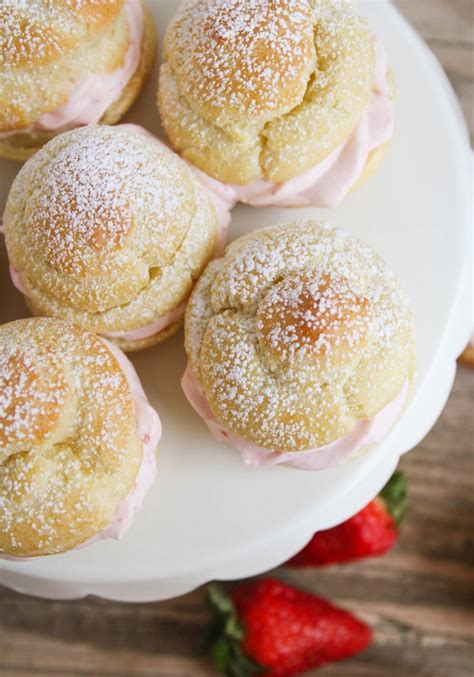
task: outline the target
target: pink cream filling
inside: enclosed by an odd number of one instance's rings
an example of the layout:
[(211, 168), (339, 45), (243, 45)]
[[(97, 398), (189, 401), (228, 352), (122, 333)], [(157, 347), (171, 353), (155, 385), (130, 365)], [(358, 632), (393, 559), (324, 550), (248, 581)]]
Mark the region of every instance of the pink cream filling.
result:
[(94, 124), (98, 122), (109, 107), (119, 96), (137, 69), (140, 61), (144, 19), (140, 0), (127, 0), (124, 8), (129, 26), (129, 46), (124, 56), (123, 65), (110, 74), (99, 74), (91, 73), (82, 81), (75, 83), (65, 103), (55, 110), (43, 114), (30, 126), (0, 133), (0, 138), (4, 138), (21, 133), (31, 133), (37, 131), (47, 131), (64, 130), (82, 125)]
[[(215, 257), (221, 257), (224, 251), (227, 243), (227, 233), (231, 218), (230, 212), (236, 201), (231, 204), (227, 197), (222, 197), (219, 192), (213, 186), (209, 184), (209, 177), (198, 169), (188, 161), (184, 160), (189, 167), (197, 177), (212, 203), (215, 209), (218, 219), (218, 229), (215, 253)], [(174, 151), (166, 145), (163, 141), (141, 126), (133, 123), (124, 123), (118, 126), (132, 129), (150, 138), (159, 145), (174, 153)], [(221, 184), (217, 181), (216, 183), (225, 188), (225, 184)]]
[(246, 185), (226, 184), (211, 177), (196, 167), (192, 167), (202, 183), (207, 186), (209, 191), (215, 193), (220, 209), (232, 209), (238, 201), (254, 206), (297, 207), (307, 207), (328, 208), (338, 206), (358, 180), (365, 166), (369, 153), (392, 139), (394, 128), (394, 116), (387, 78), (388, 62), (384, 46), (375, 39), (375, 86), (368, 106), (356, 127), (347, 140), (320, 163), (299, 176), (282, 183), (273, 183), (260, 179), (254, 181)]
[[(152, 323), (136, 330), (109, 332), (101, 334), (108, 338), (117, 338), (130, 341), (140, 340), (148, 338), (157, 334), (183, 318), (186, 310), (187, 302), (184, 302), (176, 308), (162, 316)], [(203, 186), (214, 206), (218, 219), (218, 228), (215, 255), (216, 258), (222, 256), (226, 246), (228, 228), (230, 221), (230, 209), (225, 202), (222, 201), (219, 196), (204, 183)], [(172, 152), (163, 142), (141, 126), (133, 123), (124, 123), (117, 126), (129, 128), (148, 137), (161, 146)], [(187, 163), (193, 171), (196, 169), (188, 163)]]
[[(153, 322), (140, 328), (127, 331), (101, 332), (103, 337), (111, 339), (117, 338), (129, 341), (142, 340), (155, 335), (175, 323), (181, 321), (185, 313), (187, 302), (184, 302), (174, 309), (160, 317)], [(228, 225), (230, 221), (230, 213), (225, 209), (219, 210), (216, 206), (216, 210), (218, 218), (218, 232), (215, 252), (215, 256), (218, 257), (222, 255), (226, 245)], [(11, 279), (13, 284), (23, 296), (28, 296), (27, 291), (23, 282), (21, 271), (10, 265), (9, 269)], [(148, 136), (158, 143), (166, 147), (162, 142), (138, 125), (130, 124), (119, 125), (122, 126), (132, 127)], [(0, 233), (4, 234), (4, 227), (6, 223), (6, 213), (3, 214), (3, 223), (0, 223)], [(216, 196), (209, 192), (209, 196), (215, 205), (216, 205)]]
[(17, 289), (25, 296), (27, 296), (26, 290), (23, 284), (22, 278), (20, 273), (17, 269), (10, 265), (9, 268), (10, 275), (12, 282)]
[(298, 452), (280, 452), (260, 447), (230, 432), (219, 423), (210, 408), (202, 388), (188, 365), (181, 382), (183, 390), (190, 404), (204, 421), (217, 441), (225, 441), (240, 452), (246, 465), (269, 465), (284, 464), (304, 470), (322, 470), (337, 466), (349, 457), (355, 454), (361, 448), (381, 441), (387, 434), (399, 416), (407, 397), (409, 389), (409, 380), (405, 382), (399, 394), (376, 415), (372, 418), (359, 421), (351, 432), (345, 436), (327, 445), (320, 447)]
[[(103, 332), (100, 334), (106, 338), (112, 339), (117, 338), (129, 341), (143, 340), (157, 334), (173, 324), (182, 320), (186, 311), (187, 302), (184, 302), (174, 309), (160, 317), (156, 321), (137, 329), (126, 331)], [(21, 272), (10, 265), (9, 269), (11, 279), (13, 284), (23, 296), (28, 296), (26, 289), (23, 282)], [(216, 256), (221, 255), (225, 247), (227, 228), (225, 224), (220, 224), (218, 234), (218, 241), (216, 247)], [(4, 231), (0, 225), (0, 234)]]
[[(129, 495), (117, 505), (114, 517), (108, 526), (84, 543), (72, 549), (78, 550), (104, 539), (121, 539), (132, 524), (135, 514), (141, 509), (145, 497), (156, 479), (156, 448), (160, 439), (162, 430), (159, 415), (150, 405), (134, 368), (131, 363), (121, 350), (103, 338), (102, 340), (117, 360), (128, 381), (132, 394), (138, 431), (142, 440), (143, 452), (141, 463), (134, 485)], [(31, 561), (33, 558), (11, 556), (0, 552), (0, 559), (19, 562)]]
[[(129, 341), (136, 341), (145, 339), (155, 335), (175, 323), (181, 321), (185, 313), (187, 302), (181, 304), (176, 308), (160, 317), (156, 321), (137, 329), (126, 331), (101, 332), (101, 336), (110, 339), (121, 339)], [(13, 284), (24, 296), (28, 296), (22, 280), (21, 273), (11, 265), (10, 267), (10, 276)]]
[(117, 338), (132, 341), (145, 339), (155, 335), (173, 324), (180, 321), (184, 316), (187, 303), (182, 303), (178, 307), (162, 316), (152, 323), (136, 330), (101, 333), (105, 338)]
[(120, 539), (130, 527), (137, 512), (141, 509), (145, 497), (156, 479), (156, 449), (162, 433), (161, 421), (157, 412), (150, 405), (137, 374), (132, 364), (122, 351), (107, 340), (102, 338), (107, 347), (115, 357), (126, 377), (132, 392), (138, 431), (143, 444), (143, 454), (141, 464), (133, 487), (128, 497), (118, 504), (114, 517), (107, 527), (79, 547), (83, 547), (104, 539)]

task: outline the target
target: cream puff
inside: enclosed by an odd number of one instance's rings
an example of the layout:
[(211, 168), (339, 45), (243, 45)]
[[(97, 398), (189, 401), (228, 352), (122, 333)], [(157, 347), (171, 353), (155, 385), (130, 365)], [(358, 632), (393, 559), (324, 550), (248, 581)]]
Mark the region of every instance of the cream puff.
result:
[(14, 559), (35, 557), (60, 553), (83, 546), (104, 538), (120, 538), (130, 526), (155, 478), (156, 472), (155, 453), (161, 433), (160, 417), (149, 404), (133, 366), (120, 350), (106, 341), (67, 322), (50, 318), (33, 318), (0, 325), (0, 558)]
[(136, 125), (92, 126), (70, 131), (54, 138), (24, 165), (14, 181), (8, 197), (3, 223), (13, 282), (24, 295), (34, 314), (66, 319), (109, 339), (127, 351), (140, 349), (159, 342), (174, 333), (182, 324), (186, 302), (196, 279), (215, 251), (220, 239), (217, 214), (209, 197), (185, 162)]
[(108, 0), (102, 3), (91, 0), (68, 0), (64, 2), (37, 0), (22, 3), (15, 0), (3, 0), (0, 4), (0, 156), (22, 161), (28, 158), (40, 147), (59, 132), (79, 126), (98, 123), (113, 124), (121, 118), (134, 102), (154, 64), (156, 49), (156, 35), (153, 21), (141, 0)]
[(253, 233), (231, 243), (223, 258), (210, 263), (195, 287), (185, 315), (185, 342), (189, 363), (181, 384), (189, 401), (217, 439), (225, 441), (239, 450), (246, 464), (285, 464), (308, 470), (320, 470), (341, 464), (384, 438), (401, 415), (409, 400), (415, 371), (414, 327), (411, 308), (398, 280), (379, 256), (354, 236), (312, 220), (271, 227)]
[(383, 46), (372, 35), (366, 23), (357, 13), (352, 2), (337, 0), (186, 0), (169, 27), (165, 40), (165, 60), (160, 73), (158, 100), (163, 125), (174, 147), (202, 172), (210, 187), (231, 205), (239, 201), (254, 205), (333, 207), (373, 172), (378, 165), (393, 134), (394, 118), (392, 101), (393, 87)]

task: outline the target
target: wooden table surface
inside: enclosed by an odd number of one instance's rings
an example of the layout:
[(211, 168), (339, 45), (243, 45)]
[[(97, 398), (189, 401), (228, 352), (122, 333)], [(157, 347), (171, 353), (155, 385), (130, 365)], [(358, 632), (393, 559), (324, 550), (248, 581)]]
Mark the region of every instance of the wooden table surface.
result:
[[(410, 506), (397, 547), (386, 557), (324, 570), (301, 571), (278, 569), (276, 575), (305, 588), (324, 595), (359, 614), (374, 626), (374, 645), (359, 658), (322, 668), (317, 674), (328, 677), (385, 677), (398, 674), (416, 677), (472, 677), (474, 673), (474, 525), (473, 440), (474, 371), (460, 365), (453, 393), (438, 424), (420, 446), (401, 461), (410, 481)], [(209, 663), (200, 656), (200, 644), (207, 617), (202, 589), (171, 602), (135, 605), (109, 602), (90, 598), (73, 602), (50, 602), (19, 595), (0, 587), (0, 677), (55, 675), (97, 675), (177, 677), (211, 677), (214, 673)], [(471, 129), (474, 133), (473, 23), (474, 0), (399, 0), (398, 5), (428, 42), (444, 66), (460, 98)]]

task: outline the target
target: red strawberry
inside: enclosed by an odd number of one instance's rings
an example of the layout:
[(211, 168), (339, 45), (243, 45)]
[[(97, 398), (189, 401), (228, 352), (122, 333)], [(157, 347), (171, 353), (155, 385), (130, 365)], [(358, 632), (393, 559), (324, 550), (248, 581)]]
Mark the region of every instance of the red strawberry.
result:
[(348, 612), (333, 605), (324, 599), (291, 587), (282, 582), (270, 578), (257, 580), (239, 587), (233, 592), (231, 600), (216, 583), (208, 587), (208, 597), (216, 615), (213, 650), (216, 666), (230, 677), (247, 677), (253, 673), (260, 672), (267, 677), (286, 677), (299, 674), (328, 662), (344, 659), (365, 649), (371, 641), (371, 629)]
[(357, 514), (345, 522), (333, 528), (317, 532), (307, 546), (287, 563), (291, 566), (313, 566), (351, 561), (366, 557), (380, 555), (388, 551), (395, 543), (399, 534), (398, 526), (404, 514), (407, 485), (405, 476), (402, 472), (396, 471), (379, 495)]

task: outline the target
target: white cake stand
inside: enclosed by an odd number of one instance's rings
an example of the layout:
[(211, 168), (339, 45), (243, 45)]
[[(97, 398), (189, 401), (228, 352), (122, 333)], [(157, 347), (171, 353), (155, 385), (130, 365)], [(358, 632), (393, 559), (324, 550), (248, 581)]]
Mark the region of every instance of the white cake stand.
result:
[[(386, 160), (376, 176), (340, 208), (331, 213), (308, 210), (253, 209), (240, 207), (235, 210), (231, 231), (232, 239), (254, 228), (299, 217), (320, 216), (361, 236), (384, 256), (401, 277), (411, 297), (415, 310), (419, 358), (419, 369), (415, 395), (407, 413), (383, 444), (349, 464), (326, 472), (310, 473), (282, 467), (246, 468), (235, 451), (214, 441), (186, 402), (178, 384), (185, 365), (182, 335), (132, 358), (153, 404), (157, 405), (165, 428), (158, 460), (158, 480), (133, 527), (120, 542), (106, 541), (79, 551), (22, 563), (0, 561), (0, 583), (21, 592), (52, 598), (75, 598), (90, 594), (118, 600), (137, 601), (161, 600), (182, 594), (212, 579), (235, 579), (259, 573), (280, 564), (301, 548), (316, 530), (334, 525), (352, 515), (374, 496), (389, 477), (402, 454), (416, 445), (428, 433), (446, 402), (455, 372), (455, 359), (466, 344), (472, 324), (469, 307), (470, 200), (469, 189), (470, 162), (467, 133), (457, 101), (436, 59), (388, 1), (361, 3), (371, 25), (387, 47), (397, 83), (396, 136)], [(0, 274), (1, 322), (28, 315), (22, 300), (8, 280), (6, 257), (3, 249)], [(143, 124), (154, 132), (160, 132), (155, 104), (156, 73), (127, 120)], [(177, 0), (149, 2), (162, 37), (167, 24), (177, 6)], [(1, 207), (18, 166), (4, 161), (0, 165)]]

